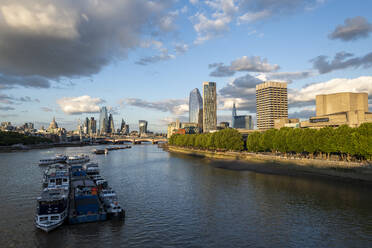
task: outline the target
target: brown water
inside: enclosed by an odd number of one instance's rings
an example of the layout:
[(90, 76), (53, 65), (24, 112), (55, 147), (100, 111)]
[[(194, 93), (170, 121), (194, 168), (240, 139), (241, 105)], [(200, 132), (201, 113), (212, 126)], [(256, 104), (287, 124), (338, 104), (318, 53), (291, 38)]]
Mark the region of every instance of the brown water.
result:
[(0, 247), (190, 247), (372, 247), (372, 189), (340, 183), (283, 176), (260, 174), (244, 171), (231, 171), (217, 168), (217, 163), (202, 159), (170, 154), (152, 145), (139, 145), (129, 149), (110, 152), (107, 156), (91, 154), (92, 160), (99, 163), (102, 175), (117, 192), (122, 205), (126, 210), (127, 217), (124, 222), (113, 221), (76, 225), (66, 225), (48, 234), (36, 229), (34, 225), (35, 201), (41, 190), (41, 181), (44, 168), (37, 165), (39, 159), (52, 156), (57, 153), (73, 154), (82, 152), (89, 153), (94, 147), (56, 148), (52, 149), (0, 154)]

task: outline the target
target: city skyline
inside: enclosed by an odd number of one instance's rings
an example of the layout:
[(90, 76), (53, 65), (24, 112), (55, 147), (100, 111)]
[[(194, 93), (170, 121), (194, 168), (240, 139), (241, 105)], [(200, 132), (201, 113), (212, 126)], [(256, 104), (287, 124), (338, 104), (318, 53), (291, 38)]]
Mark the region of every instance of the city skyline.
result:
[[(288, 82), (289, 116), (305, 119), (315, 115), (315, 95), (349, 91), (354, 92), (365, 92), (372, 96), (371, 53), (371, 18), (368, 10), (372, 9), (372, 3), (364, 1), (275, 1), (275, 3), (254, 1), (186, 1), (155, 3), (158, 8), (149, 7), (147, 1), (139, 1), (139, 8), (135, 9), (126, 1), (117, 2), (107, 1), (100, 6), (90, 6), (86, 2), (82, 9), (73, 3), (46, 1), (58, 11), (50, 12), (38, 7), (41, 1), (20, 1), (15, 5), (0, 1), (2, 22), (0, 28), (3, 35), (0, 39), (3, 43), (13, 45), (8, 49), (0, 45), (0, 119), (19, 125), (29, 122), (35, 123), (35, 127), (48, 126), (53, 115), (61, 126), (69, 130), (76, 129), (79, 118), (83, 123), (85, 118), (93, 116), (99, 122), (99, 108), (106, 106), (113, 115), (115, 127), (120, 127), (120, 118), (124, 118), (131, 128), (138, 130), (138, 120), (146, 119), (151, 130), (165, 132), (167, 123), (178, 118), (185, 122), (188, 118), (188, 92), (199, 87), (203, 81), (217, 82), (218, 122), (231, 120), (231, 112), (233, 101), (241, 114), (251, 115), (255, 120), (255, 86), (265, 80), (283, 80)], [(153, 19), (154, 27), (147, 28), (144, 19), (131, 17), (120, 24), (124, 27), (115, 26), (123, 13), (132, 13)], [(77, 45), (91, 39), (86, 34), (100, 36), (88, 51)], [(37, 20), (37, 14), (44, 15), (49, 21), (47, 25)], [(83, 31), (91, 30), (93, 22), (100, 27), (92, 33)], [(11, 17), (25, 13), (26, 19), (18, 20)], [(101, 46), (103, 42), (112, 46), (108, 50)], [(108, 27), (113, 27), (114, 33), (108, 33)], [(21, 47), (25, 52), (16, 56)], [(76, 47), (81, 50), (68, 50), (69, 47)]]

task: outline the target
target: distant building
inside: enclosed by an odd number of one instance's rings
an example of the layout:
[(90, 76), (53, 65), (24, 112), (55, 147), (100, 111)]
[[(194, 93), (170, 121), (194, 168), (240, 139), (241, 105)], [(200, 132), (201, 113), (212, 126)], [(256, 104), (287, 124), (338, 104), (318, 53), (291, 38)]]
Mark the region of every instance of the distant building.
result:
[(3, 131), (12, 131), (16, 129), (14, 128), (16, 127), (12, 126), (11, 122), (1, 122), (1, 125), (0, 130)]
[(274, 120), (284, 118), (288, 118), (288, 104), (287, 87), (287, 83), (277, 82), (273, 82), (269, 81), (258, 85), (256, 85), (256, 103), (257, 125), (258, 129), (263, 130), (274, 128)]
[(219, 127), (220, 129), (224, 129), (229, 128), (229, 122), (220, 122)]
[(274, 120), (274, 127), (275, 129), (279, 129), (283, 127), (298, 128), (300, 127), (300, 122), (298, 118), (280, 118), (282, 119), (278, 119)]
[(309, 119), (309, 121), (304, 121), (299, 125), (303, 128), (318, 128), (330, 126), (331, 127), (335, 127), (346, 124), (351, 127), (357, 127), (363, 123), (368, 122), (372, 122), (372, 112), (369, 112), (368, 107), (368, 93), (359, 93), (343, 92), (345, 93), (326, 94), (316, 96), (316, 116)]
[(192, 123), (197, 123), (200, 129), (203, 125), (203, 100), (199, 91), (196, 87), (195, 89), (194, 89), (190, 92), (189, 101), (189, 122)]
[(53, 119), (48, 128), (48, 130), (58, 129), (58, 125), (56, 121), (55, 122), (55, 117), (53, 117)]
[[(176, 122), (172, 122), (168, 124), (168, 127), (167, 138), (169, 138), (174, 134), (178, 133), (179, 134), (192, 134), (199, 133), (200, 131), (200, 129), (197, 123), (189, 122), (180, 123), (178, 119)], [(181, 130), (179, 133), (178, 130)]]
[(251, 115), (237, 115), (237, 112), (236, 107), (234, 102), (233, 106), (232, 115), (232, 126), (233, 128), (246, 129), (252, 130), (254, 127), (253, 120)]
[(106, 134), (108, 129), (108, 116), (107, 109), (104, 105), (100, 110), (99, 128), (99, 131), (101, 135), (104, 134)]
[(95, 119), (93, 118), (95, 117), (91, 117), (89, 121), (89, 125), (88, 130), (89, 135), (92, 135), (97, 133), (97, 127), (96, 129), (97, 124)]
[(147, 132), (147, 128), (148, 122), (144, 120), (139, 120), (139, 135), (146, 134)]
[(115, 133), (115, 130), (113, 117), (111, 113), (110, 113), (108, 121), (108, 128), (107, 132), (110, 133)]
[(214, 82), (204, 82), (203, 85), (203, 132), (209, 132), (217, 129), (217, 102), (216, 87), (216, 83)]

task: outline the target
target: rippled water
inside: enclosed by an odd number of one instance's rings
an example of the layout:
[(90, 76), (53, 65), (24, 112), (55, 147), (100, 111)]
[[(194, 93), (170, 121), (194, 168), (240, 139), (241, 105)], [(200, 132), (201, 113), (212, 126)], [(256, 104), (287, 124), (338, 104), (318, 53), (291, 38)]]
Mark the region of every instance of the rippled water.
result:
[(372, 247), (372, 189), (340, 183), (283, 176), (261, 174), (245, 171), (231, 171), (217, 168), (218, 163), (203, 159), (170, 154), (153, 145), (139, 145), (127, 150), (111, 151), (107, 156), (91, 154), (91, 158), (99, 163), (102, 175), (117, 192), (122, 205), (126, 210), (126, 222), (114, 221), (76, 225), (66, 225), (48, 234), (36, 229), (33, 222), (36, 199), (41, 190), (41, 181), (44, 168), (37, 165), (37, 160), (59, 153), (71, 154), (91, 151), (94, 147), (68, 148), (59, 148), (0, 154), (0, 247), (187, 247)]

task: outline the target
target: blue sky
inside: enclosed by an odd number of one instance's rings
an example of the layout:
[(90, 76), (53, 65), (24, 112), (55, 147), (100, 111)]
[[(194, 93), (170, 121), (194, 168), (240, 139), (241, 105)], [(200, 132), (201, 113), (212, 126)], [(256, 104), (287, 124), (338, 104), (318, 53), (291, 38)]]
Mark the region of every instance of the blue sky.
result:
[(147, 1), (89, 0), (77, 2), (70, 0), (60, 1), (42, 0), (0, 1), (0, 105), (0, 120), (20, 124), (24, 122), (35, 122), (36, 126), (47, 125), (54, 115), (60, 124), (70, 130), (76, 128), (78, 119), (93, 116), (98, 117), (97, 111), (100, 106), (108, 106), (113, 110), (116, 127), (123, 117), (132, 129), (137, 129), (139, 119), (149, 120), (149, 129), (155, 131), (165, 131), (167, 122), (177, 119), (188, 120), (187, 99), (190, 91), (194, 88), (200, 89), (203, 81), (217, 81), (219, 103), (218, 108), (219, 121), (230, 120), (232, 103), (237, 102), (238, 113), (255, 115), (254, 85), (265, 80), (279, 80), (289, 82), (290, 116), (304, 118), (314, 115), (314, 100), (316, 94), (341, 91), (368, 92), (372, 97), (372, 34), (371, 1), (323, 0), (273, 0)]

